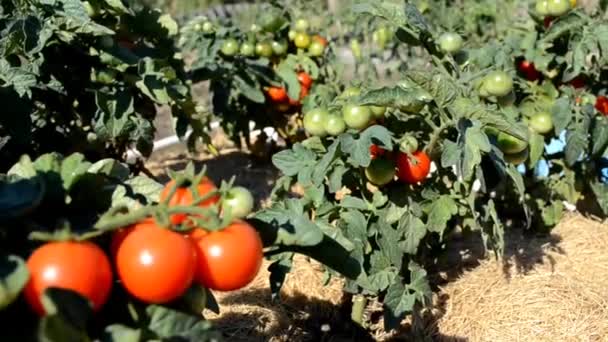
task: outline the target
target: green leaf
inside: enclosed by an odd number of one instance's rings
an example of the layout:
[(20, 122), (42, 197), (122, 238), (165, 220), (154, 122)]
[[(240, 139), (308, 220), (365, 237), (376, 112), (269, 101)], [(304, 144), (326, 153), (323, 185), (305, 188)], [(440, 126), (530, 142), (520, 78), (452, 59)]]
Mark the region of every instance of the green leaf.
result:
[(403, 254), (396, 242), (401, 241), (401, 231), (396, 230), (389, 225), (382, 221), (377, 222), (377, 228), (381, 235), (378, 240), (378, 244), (382, 253), (384, 254), (393, 266), (397, 269), (401, 269), (403, 257)]
[(573, 113), (571, 104), (567, 98), (562, 97), (556, 100), (552, 108), (552, 114), (554, 125), (556, 135), (559, 135), (562, 131), (568, 127), (570, 123), (573, 118)]
[(434, 232), (437, 232), (441, 237), (444, 231), (447, 227), (447, 224), (452, 217), (458, 213), (458, 207), (456, 202), (448, 195), (442, 195), (437, 199), (432, 202), (429, 209), (429, 215), (427, 221), (427, 230)]
[(141, 330), (131, 328), (121, 324), (114, 324), (109, 326), (105, 329), (101, 338), (101, 342), (140, 342), (142, 338), (142, 334)]
[(413, 70), (408, 72), (408, 77), (414, 82), (427, 92), (439, 107), (444, 107), (451, 103), (458, 96), (459, 88), (454, 79), (446, 74), (438, 73), (431, 73), (424, 71)]
[(384, 106), (398, 109), (407, 113), (418, 113), (427, 104), (433, 100), (432, 96), (427, 92), (419, 88), (405, 88), (401, 86), (394, 86), (390, 87), (386, 87), (370, 90), (361, 95), (356, 101), (359, 105), (369, 105)]
[(322, 185), (325, 178), (326, 177), (331, 166), (337, 159), (339, 156), (338, 149), (339, 145), (339, 140), (336, 140), (328, 147), (327, 152), (315, 166), (312, 174), (312, 178), (313, 184), (318, 186)]
[(487, 153), (491, 151), (492, 147), (486, 134), (481, 129), (479, 126), (471, 126), (464, 131), (464, 143), (465, 147), (462, 159), (463, 179), (469, 180), (474, 174), (475, 168), (481, 163), (482, 157), (482, 152)]
[(594, 125), (591, 136), (591, 139), (593, 143), (592, 150), (591, 154), (595, 156), (602, 155), (606, 149), (608, 145), (608, 118), (602, 116), (601, 118), (597, 118), (594, 122)]
[(247, 98), (256, 103), (264, 103), (266, 99), (261, 89), (261, 87), (258, 81), (250, 75), (243, 73), (235, 74), (233, 79), (234, 83), (242, 94)]
[(412, 255), (416, 255), (421, 240), (426, 236), (427, 230), (423, 221), (409, 213), (406, 213), (400, 218), (397, 230), (402, 233), (404, 237), (403, 241), (399, 243), (402, 250), (406, 253)]
[[(19, 217), (28, 213), (35, 209), (41, 202), (45, 194), (45, 190), (44, 181), (39, 177), (35, 177), (28, 179), (22, 179), (14, 181), (10, 181), (6, 179), (0, 180), (0, 219), (13, 219)], [(13, 172), (19, 172), (17, 169)]]
[(596, 198), (597, 203), (605, 215), (608, 215), (608, 185), (596, 181), (589, 184)]
[(367, 221), (365, 217), (361, 212), (354, 210), (348, 210), (340, 214), (342, 221), (339, 225), (340, 228), (343, 229), (344, 233), (350, 240), (364, 244), (366, 243), (367, 239)]
[(584, 153), (585, 153), (587, 145), (587, 136), (586, 131), (581, 130), (577, 129), (578, 130), (568, 130), (566, 134), (565, 159), (566, 163), (570, 166), (573, 166)]
[(2, 310), (12, 303), (19, 295), (29, 279), (29, 272), (25, 263), (24, 260), (17, 256), (12, 255), (8, 256), (4, 256), (0, 258), (0, 310)]
[(174, 339), (181, 338), (180, 340), (193, 342), (204, 341), (215, 341), (219, 339), (218, 333), (211, 330), (211, 323), (202, 319), (202, 317), (193, 316), (174, 310), (164, 307), (155, 305), (151, 305), (146, 308), (146, 312), (149, 316), (149, 324), (148, 328), (160, 338), (165, 339)]
[(427, 278), (427, 272), (414, 262), (410, 262), (408, 268), (410, 272), (410, 280), (409, 284), (404, 284), (403, 279), (397, 277), (392, 285), (388, 289), (384, 301), (385, 311), (384, 309), (385, 329), (390, 330), (397, 328), (408, 313), (413, 312), (415, 304), (420, 304), (424, 305), (431, 294), (431, 290)]
[(355, 167), (368, 167), (371, 161), (371, 158), (369, 150), (374, 140), (380, 141), (382, 146), (389, 150), (393, 149), (392, 140), (392, 133), (386, 128), (382, 126), (374, 125), (363, 131), (358, 139), (356, 139), (350, 135), (342, 135), (339, 137), (341, 144), (342, 151), (350, 156), (349, 161), (350, 164)]
[(342, 208), (349, 209), (361, 210), (363, 211), (368, 210), (368, 206), (366, 202), (363, 200), (359, 198), (348, 195), (347, 195), (340, 201), (340, 205)]
[(461, 152), (458, 144), (449, 140), (445, 140), (442, 153), (441, 160), (441, 165), (444, 169), (457, 164), (461, 157)]
[(329, 176), (329, 185), (328, 183), (330, 193), (335, 193), (340, 190), (343, 186), (342, 180), (344, 175), (348, 170), (344, 165), (337, 165), (331, 172)]
[(284, 245), (289, 246), (293, 245), (300, 246), (314, 246), (323, 240), (323, 231), (303, 213), (294, 212), (292, 208), (288, 208), (279, 203), (269, 209), (262, 210), (255, 215), (255, 224), (253, 224), (262, 236), (265, 246), (274, 245)]
[(273, 164), (284, 174), (288, 176), (295, 176), (304, 168), (313, 165), (316, 157), (315, 153), (305, 148), (300, 144), (295, 144), (291, 150), (284, 150), (273, 155), (272, 160)]
[(77, 183), (79, 179), (85, 175), (91, 165), (91, 163), (85, 160), (84, 155), (79, 153), (75, 153), (63, 159), (61, 165), (61, 169), (60, 173), (63, 181), (63, 185), (64, 189), (69, 190), (73, 184)]
[(284, 81), (287, 86), (287, 90), (289, 98), (294, 99), (300, 99), (300, 89), (301, 87), (298, 78), (297, 74), (291, 66), (285, 63), (281, 63), (276, 70), (278, 76)]
[(529, 144), (529, 154), (528, 163), (529, 167), (534, 168), (537, 164), (541, 158), (543, 154), (545, 145), (544, 137), (541, 135), (536, 133), (532, 133), (530, 137)]

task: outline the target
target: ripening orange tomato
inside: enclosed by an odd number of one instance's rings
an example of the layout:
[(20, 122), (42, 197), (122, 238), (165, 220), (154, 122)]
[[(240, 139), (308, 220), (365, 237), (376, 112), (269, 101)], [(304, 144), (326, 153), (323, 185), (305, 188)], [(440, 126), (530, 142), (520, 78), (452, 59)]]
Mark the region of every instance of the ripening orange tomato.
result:
[[(178, 188), (172, 197), (169, 201), (169, 206), (190, 206), (194, 201), (194, 196), (188, 186)], [(196, 187), (199, 196), (201, 197), (206, 196), (215, 191), (217, 191), (217, 188), (213, 182), (205, 176)], [(203, 201), (198, 205), (201, 207), (209, 207), (219, 202), (220, 198), (219, 194), (217, 195), (213, 195)], [(171, 189), (174, 185), (176, 181), (172, 180), (166, 184), (161, 193), (160, 198), (161, 202), (165, 201), (168, 196)], [(188, 215), (184, 213), (180, 213), (171, 215), (171, 222), (174, 224), (182, 224)]]

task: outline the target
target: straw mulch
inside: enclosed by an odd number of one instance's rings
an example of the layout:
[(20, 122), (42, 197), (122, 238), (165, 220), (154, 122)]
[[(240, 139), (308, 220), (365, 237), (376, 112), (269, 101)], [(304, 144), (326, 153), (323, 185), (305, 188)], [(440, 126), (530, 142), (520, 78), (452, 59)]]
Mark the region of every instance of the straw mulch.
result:
[(550, 238), (525, 239), (521, 238), (511, 241), (505, 262), (500, 264), (494, 260), (483, 261), (480, 266), (466, 273), (459, 279), (442, 288), (444, 296), (444, 314), (436, 323), (437, 328), (446, 341), (491, 341), (608, 341), (608, 226), (573, 214), (554, 229)]

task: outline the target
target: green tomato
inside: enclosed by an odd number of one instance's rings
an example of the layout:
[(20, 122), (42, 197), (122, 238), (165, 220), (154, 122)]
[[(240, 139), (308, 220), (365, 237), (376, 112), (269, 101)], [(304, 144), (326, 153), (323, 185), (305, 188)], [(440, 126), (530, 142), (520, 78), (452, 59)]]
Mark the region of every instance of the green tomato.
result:
[(513, 88), (513, 80), (510, 75), (502, 71), (493, 71), (488, 74), (484, 79), (482, 86), (482, 88), (488, 95), (500, 97), (505, 96), (509, 94)]
[(548, 0), (548, 14), (552, 16), (557, 17), (561, 16), (565, 14), (571, 9), (570, 0)]
[(325, 127), (329, 114), (327, 110), (323, 108), (315, 108), (304, 115), (303, 121), (304, 127), (307, 133), (312, 136), (317, 136), (324, 137), (327, 133)]
[(361, 89), (357, 87), (352, 86), (345, 89), (342, 94), (342, 97), (347, 98), (355, 97), (360, 95), (361, 91)]
[(247, 42), (245, 42), (241, 45), (240, 49), (240, 53), (241, 55), (250, 57), (255, 55), (255, 45), (251, 43)]
[(112, 36), (102, 36), (100, 40), (101, 46), (106, 49), (109, 49), (113, 47), (114, 45), (114, 40)]
[(322, 43), (315, 41), (314, 41), (309, 45), (308, 50), (309, 55), (316, 57), (323, 56), (324, 54), (325, 47)]
[(415, 137), (407, 135), (401, 141), (399, 147), (400, 151), (404, 153), (413, 153), (417, 151), (419, 147), (418, 141)]
[(238, 41), (232, 38), (229, 38), (222, 43), (221, 50), (222, 54), (226, 56), (234, 56), (239, 50), (239, 45)]
[(308, 48), (311, 43), (311, 39), (309, 35), (305, 33), (300, 32), (298, 33), (297, 33), (294, 39), (294, 44), (299, 48), (304, 49)]
[(508, 154), (514, 154), (519, 153), (525, 150), (528, 146), (527, 142), (510, 135), (501, 131), (497, 136), (497, 145), (502, 152)]
[(250, 191), (243, 187), (234, 187), (228, 191), (226, 196), (223, 200), (222, 207), (225, 209), (230, 208), (232, 216), (239, 219), (244, 218), (249, 215), (252, 211), (254, 206), (254, 199)]
[(354, 129), (360, 130), (366, 128), (370, 122), (372, 118), (372, 114), (370, 108), (365, 106), (358, 106), (351, 104), (344, 106), (342, 111), (344, 120), (347, 126)]
[(459, 34), (455, 33), (448, 32), (442, 34), (438, 39), (441, 50), (445, 52), (450, 54), (455, 53), (461, 50), (463, 43), (463, 39)]
[(529, 124), (532, 129), (536, 132), (540, 134), (546, 134), (551, 132), (554, 128), (553, 124), (552, 115), (547, 112), (541, 112), (534, 115), (530, 118)]
[(326, 120), (325, 125), (325, 130), (329, 135), (333, 136), (337, 136), (343, 133), (346, 129), (346, 125), (342, 117), (341, 117), (337, 115), (329, 115)]
[(112, 84), (115, 80), (117, 76), (117, 74), (115, 70), (110, 69), (106, 69), (99, 72), (96, 76), (96, 80), (101, 83), (104, 84)]
[(261, 31), (261, 27), (255, 23), (250, 26), (250, 31), (256, 33), (260, 32)]
[(201, 29), (203, 33), (210, 33), (214, 32), (214, 26), (212, 22), (206, 21), (202, 24)]
[(373, 118), (378, 119), (384, 118), (386, 111), (387, 108), (383, 106), (369, 106), (370, 109), (373, 115)]
[(289, 30), (288, 34), (288, 38), (290, 41), (294, 41), (297, 34), (298, 33), (294, 30)]
[(387, 184), (394, 180), (396, 172), (395, 164), (391, 161), (386, 159), (378, 158), (371, 161), (370, 165), (365, 169), (365, 174), (368, 180), (373, 184), (378, 186), (382, 186)]
[(549, 15), (549, 1), (547, 0), (537, 0), (535, 8), (537, 13), (542, 16), (545, 16)]
[(297, 19), (294, 26), (295, 26), (295, 30), (298, 32), (305, 32), (308, 30), (309, 26), (309, 22), (305, 19), (299, 18), (301, 19)]
[(522, 164), (528, 159), (529, 153), (529, 148), (528, 150), (527, 148), (522, 151), (518, 153), (508, 154), (510, 153), (505, 153), (504, 155), (504, 159), (505, 161), (514, 165), (518, 165)]
[(281, 56), (286, 54), (287, 52), (288, 46), (286, 42), (282, 41), (272, 41), (271, 46), (274, 54), (278, 56)]
[(273, 52), (273, 50), (270, 42), (265, 41), (263, 42), (258, 42), (255, 47), (255, 51), (258, 56), (264, 57), (268, 58), (272, 56)]

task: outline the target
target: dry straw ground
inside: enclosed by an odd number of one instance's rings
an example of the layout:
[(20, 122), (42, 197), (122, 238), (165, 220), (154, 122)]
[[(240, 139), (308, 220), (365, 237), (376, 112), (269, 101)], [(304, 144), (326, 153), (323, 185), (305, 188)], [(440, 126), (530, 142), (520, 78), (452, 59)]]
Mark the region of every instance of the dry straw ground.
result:
[[(265, 268), (250, 286), (240, 291), (226, 294), (216, 293), (221, 309), (221, 314), (205, 313), (226, 335), (228, 341), (369, 341), (375, 340), (486, 341), (608, 341), (608, 225), (573, 214), (564, 219), (552, 232), (550, 236), (527, 236), (517, 229), (507, 235), (507, 247), (504, 259), (498, 261), (491, 254), (483, 257), (479, 250), (479, 240), (461, 238), (445, 260), (445, 265), (437, 269), (432, 278), (437, 287), (433, 306), (416, 325), (414, 332), (409, 322), (404, 322), (402, 331), (387, 333), (381, 329), (380, 307), (372, 302), (367, 315), (372, 323), (368, 334), (349, 323), (347, 306), (349, 298), (342, 293), (340, 281), (334, 279), (324, 286), (322, 267), (302, 257), (296, 257), (293, 271), (288, 277), (280, 301), (272, 301), (269, 290), (268, 273)], [(268, 165), (252, 162), (244, 153), (226, 149), (218, 158), (203, 157), (194, 158), (199, 165), (207, 165), (211, 178), (217, 181), (236, 175), (238, 184), (246, 185), (253, 190), (257, 200), (264, 202), (277, 175)], [(188, 158), (180, 151), (174, 151), (172, 156), (166, 154), (155, 157), (149, 165), (152, 172), (161, 175), (164, 167), (180, 169)]]

